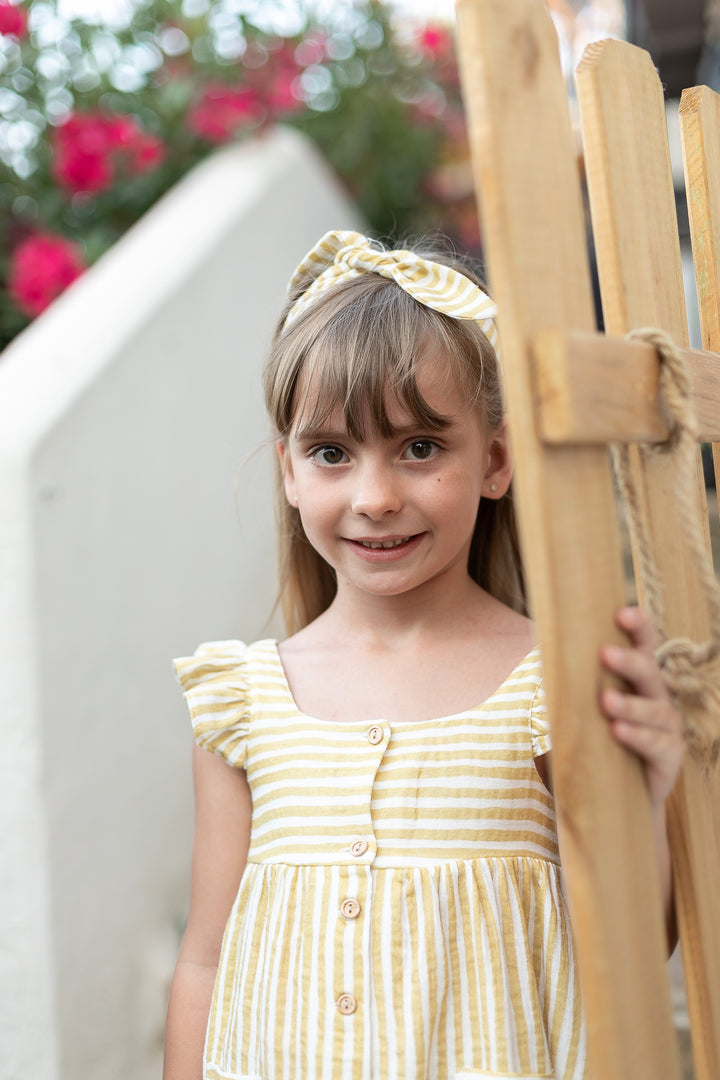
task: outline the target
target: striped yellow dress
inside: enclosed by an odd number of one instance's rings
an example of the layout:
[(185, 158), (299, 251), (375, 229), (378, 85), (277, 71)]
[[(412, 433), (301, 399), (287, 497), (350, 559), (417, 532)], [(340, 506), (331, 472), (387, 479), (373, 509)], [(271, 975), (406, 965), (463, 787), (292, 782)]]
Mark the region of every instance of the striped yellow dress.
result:
[(538, 651), (531, 652), (487, 701), (475, 709), (434, 720), (403, 723), (317, 720), (301, 712), (294, 702), (273, 639), (248, 646), (234, 641), (207, 644), (175, 665), (189, 705), (197, 743), (247, 771), (254, 805), (248, 864), (225, 931), (207, 1033), (205, 1080), (455, 1080), (483, 1077), (585, 1079), (586, 1075), (583, 1020), (560, 869), (552, 800), (539, 778), (532, 758), (549, 750)]

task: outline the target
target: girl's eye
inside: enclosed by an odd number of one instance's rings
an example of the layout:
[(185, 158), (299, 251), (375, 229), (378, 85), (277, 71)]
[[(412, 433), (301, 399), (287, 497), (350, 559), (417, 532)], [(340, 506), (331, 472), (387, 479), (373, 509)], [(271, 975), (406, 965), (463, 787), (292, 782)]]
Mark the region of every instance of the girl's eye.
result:
[(436, 455), (439, 450), (438, 444), (430, 440), (416, 440), (407, 447), (404, 456), (412, 460), (422, 461), (430, 459)]
[(328, 445), (316, 448), (312, 453), (311, 456), (315, 462), (321, 465), (327, 465), (332, 466), (342, 464), (347, 460), (347, 456), (343, 450), (335, 446)]

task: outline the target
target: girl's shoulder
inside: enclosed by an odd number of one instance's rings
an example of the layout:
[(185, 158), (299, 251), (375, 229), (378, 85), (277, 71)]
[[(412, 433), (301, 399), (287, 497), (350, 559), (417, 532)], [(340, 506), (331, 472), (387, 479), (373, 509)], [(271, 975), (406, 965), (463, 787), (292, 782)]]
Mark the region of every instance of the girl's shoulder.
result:
[(174, 667), (190, 712), (195, 740), (203, 748), (222, 755), (233, 765), (243, 766), (252, 705), (252, 687), (256, 671), (260, 673), (271, 663), (276, 646), (274, 639), (267, 639), (248, 645), (239, 640), (212, 641), (201, 644), (192, 655), (174, 660)]

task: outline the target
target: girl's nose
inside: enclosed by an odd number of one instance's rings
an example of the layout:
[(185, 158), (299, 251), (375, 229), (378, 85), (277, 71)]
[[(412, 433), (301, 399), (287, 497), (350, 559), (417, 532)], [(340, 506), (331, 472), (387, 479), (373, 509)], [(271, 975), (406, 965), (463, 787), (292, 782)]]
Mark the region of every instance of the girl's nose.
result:
[(387, 514), (397, 512), (403, 506), (398, 482), (390, 467), (374, 464), (369, 464), (357, 470), (351, 501), (351, 506), (353, 513), (366, 516), (378, 521)]

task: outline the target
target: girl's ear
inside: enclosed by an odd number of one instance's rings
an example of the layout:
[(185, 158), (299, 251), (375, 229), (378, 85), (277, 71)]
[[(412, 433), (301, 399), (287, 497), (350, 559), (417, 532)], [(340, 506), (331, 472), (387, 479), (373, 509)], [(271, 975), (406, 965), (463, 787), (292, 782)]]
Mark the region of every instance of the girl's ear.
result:
[(288, 501), (293, 507), (297, 507), (298, 503), (295, 483), (294, 472), (291, 457), (284, 439), (278, 438), (276, 441), (276, 448), (278, 455), (283, 483), (286, 495)]
[(490, 436), (487, 452), (488, 465), (483, 480), (482, 497), (496, 500), (502, 498), (506, 493), (510, 485), (513, 470), (508, 437), (507, 425), (504, 421)]

